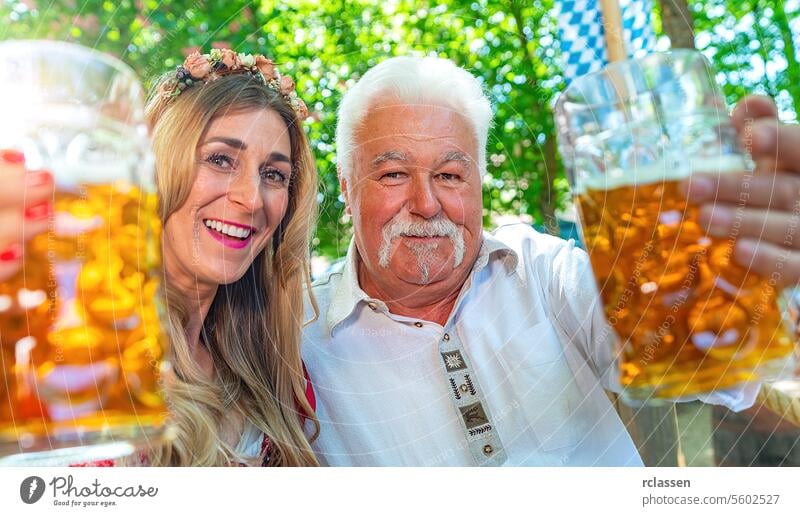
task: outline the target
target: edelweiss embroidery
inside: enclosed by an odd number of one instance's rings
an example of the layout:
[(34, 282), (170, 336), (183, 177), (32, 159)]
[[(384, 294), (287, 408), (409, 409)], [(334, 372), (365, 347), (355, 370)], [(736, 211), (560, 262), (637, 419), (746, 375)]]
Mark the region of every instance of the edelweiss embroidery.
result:
[(444, 361), (446, 369), (449, 373), (450, 372), (466, 368), (465, 362), (460, 352), (457, 349), (456, 351), (441, 353), (441, 355)]

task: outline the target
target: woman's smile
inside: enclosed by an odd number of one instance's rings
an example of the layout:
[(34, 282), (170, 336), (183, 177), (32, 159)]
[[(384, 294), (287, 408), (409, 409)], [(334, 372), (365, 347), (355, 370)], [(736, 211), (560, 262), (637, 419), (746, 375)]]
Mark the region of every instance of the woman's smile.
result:
[(252, 239), (252, 235), (256, 234), (256, 229), (250, 226), (235, 223), (219, 219), (204, 219), (203, 221), (210, 235), (216, 240), (227, 247), (237, 249), (241, 249), (247, 247)]

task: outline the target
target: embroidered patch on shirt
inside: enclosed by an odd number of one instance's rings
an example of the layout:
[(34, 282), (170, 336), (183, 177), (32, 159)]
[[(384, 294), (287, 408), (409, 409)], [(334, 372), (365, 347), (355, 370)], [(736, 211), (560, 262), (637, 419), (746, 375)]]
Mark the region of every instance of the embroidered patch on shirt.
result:
[(466, 368), (465, 362), (459, 350), (454, 350), (454, 351), (443, 353), (441, 355), (444, 361), (446, 369), (449, 372), (455, 371)]
[(460, 407), (459, 408), (467, 429), (471, 429), (488, 423), (488, 418), (480, 402), (477, 402), (472, 404)]

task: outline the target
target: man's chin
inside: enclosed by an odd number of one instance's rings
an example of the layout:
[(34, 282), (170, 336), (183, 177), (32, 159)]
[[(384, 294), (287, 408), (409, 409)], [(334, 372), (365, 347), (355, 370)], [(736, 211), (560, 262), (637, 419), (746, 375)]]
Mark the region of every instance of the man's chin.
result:
[(412, 278), (404, 277), (399, 278), (408, 284), (422, 287), (429, 286), (437, 281), (437, 280), (429, 278), (418, 277)]
[(452, 275), (453, 269), (449, 265), (444, 269), (440, 267), (432, 270), (430, 268), (426, 274), (422, 269), (409, 270), (405, 268), (395, 269), (395, 276), (403, 282), (419, 286), (429, 286), (444, 280)]

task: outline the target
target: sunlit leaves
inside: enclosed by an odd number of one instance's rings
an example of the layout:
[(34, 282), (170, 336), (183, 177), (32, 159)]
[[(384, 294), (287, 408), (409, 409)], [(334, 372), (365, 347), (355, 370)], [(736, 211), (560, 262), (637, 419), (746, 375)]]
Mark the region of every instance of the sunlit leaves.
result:
[[(315, 249), (327, 257), (343, 255), (351, 233), (338, 189), (334, 141), (336, 109), (344, 91), (370, 67), (390, 56), (407, 54), (447, 56), (477, 75), (494, 105), (496, 123), (490, 135), (487, 152), (490, 161), (484, 187), (486, 224), (505, 214), (522, 214), (545, 223), (568, 198), (568, 189), (555, 148), (551, 106), (556, 93), (563, 88), (553, 0), (443, 0), (426, 2), (398, 0), (311, 0), (254, 2), (246, 0), (24, 0), (0, 0), (0, 38), (43, 37), (77, 42), (122, 57), (147, 81), (179, 64), (188, 51), (222, 42), (239, 51), (269, 54), (297, 81), (298, 89), (314, 116), (306, 126), (321, 177), (320, 218)], [(798, 44), (800, 0), (691, 0), (698, 44), (713, 60), (731, 104), (751, 89), (775, 93), (785, 113), (794, 114), (792, 103), (800, 99), (800, 74), (784, 54), (786, 27)], [(776, 7), (780, 1), (786, 16)]]

